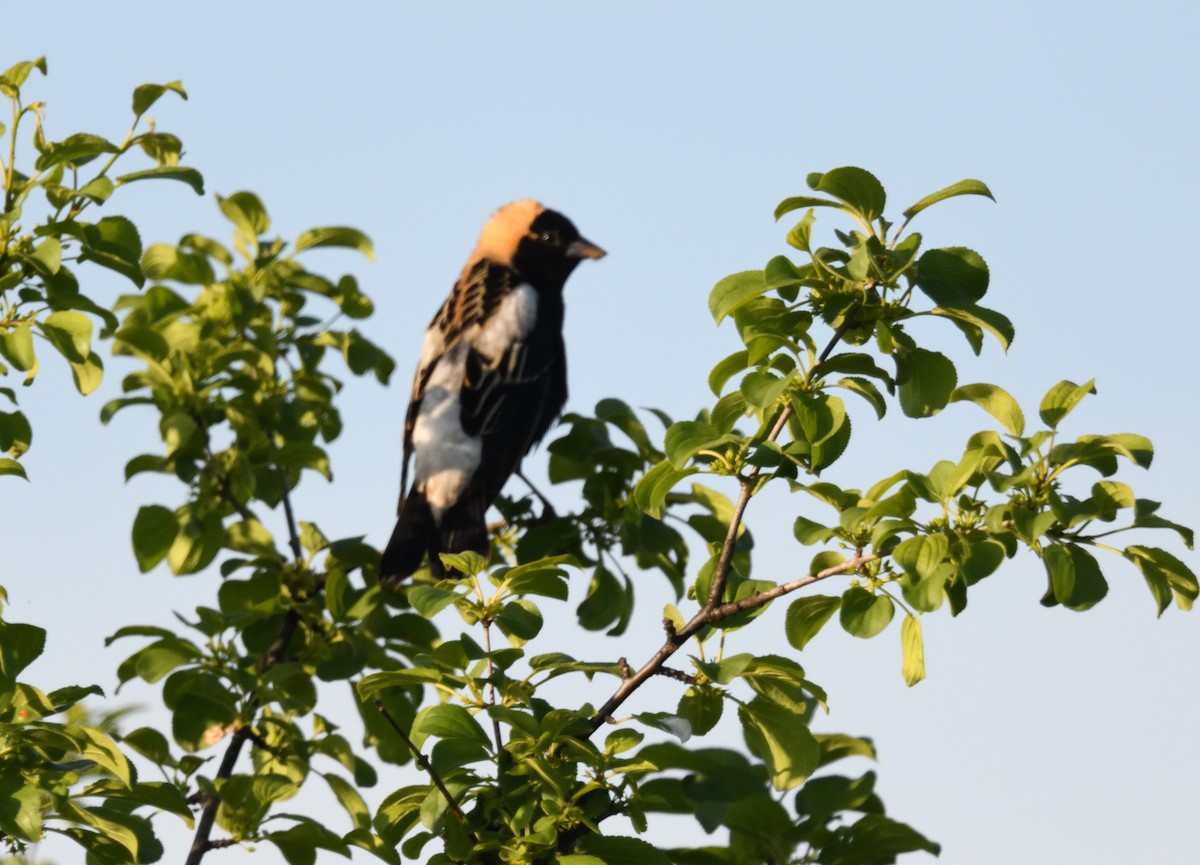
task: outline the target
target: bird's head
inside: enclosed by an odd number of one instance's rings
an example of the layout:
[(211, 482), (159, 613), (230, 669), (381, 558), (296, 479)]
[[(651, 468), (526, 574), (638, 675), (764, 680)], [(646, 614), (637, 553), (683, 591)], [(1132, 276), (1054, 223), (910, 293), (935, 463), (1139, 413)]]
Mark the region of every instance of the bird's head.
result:
[(568, 218), (531, 200), (521, 200), (506, 205), (496, 212), (484, 227), (473, 260), (487, 258), (511, 267), (538, 288), (560, 289), (576, 265), (584, 258), (597, 259), (605, 255), (604, 250), (583, 238)]

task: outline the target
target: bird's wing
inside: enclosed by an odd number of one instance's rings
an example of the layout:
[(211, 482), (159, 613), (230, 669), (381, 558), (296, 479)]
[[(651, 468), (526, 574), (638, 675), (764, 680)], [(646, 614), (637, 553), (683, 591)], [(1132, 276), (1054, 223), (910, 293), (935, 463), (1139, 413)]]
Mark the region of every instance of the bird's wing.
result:
[(559, 334), (552, 334), (550, 339), (514, 342), (497, 358), (490, 358), (475, 350), (469, 351), (466, 361), (466, 375), (461, 396), (463, 429), (468, 435), (481, 436), (483, 446), (481, 463), (471, 484), (489, 502), (493, 500), (525, 455), (542, 437), (557, 417), (566, 399), (565, 356)]
[(427, 386), (438, 364), (450, 350), (469, 336), (476, 326), (487, 319), (517, 283), (516, 274), (510, 269), (486, 260), (479, 260), (464, 271), (427, 329), (423, 350), (414, 379), (404, 426), (401, 489), (401, 506), (408, 491), (408, 471), (413, 452), (413, 434)]

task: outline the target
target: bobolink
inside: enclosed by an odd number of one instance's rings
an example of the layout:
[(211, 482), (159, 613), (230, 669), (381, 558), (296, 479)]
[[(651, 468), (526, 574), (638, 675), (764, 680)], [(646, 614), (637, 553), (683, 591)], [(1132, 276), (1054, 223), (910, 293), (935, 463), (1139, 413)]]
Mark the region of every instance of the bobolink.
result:
[[(505, 205), (490, 218), (452, 291), (429, 326), (414, 381), (403, 434), (403, 462), (398, 521), (382, 556), (381, 576), (392, 581), (404, 578), (416, 571), (427, 553), (434, 574), (444, 573), (438, 552), (488, 551), (485, 513), (525, 456), (556, 421), (567, 398), (566, 361), (562, 332), (564, 306), (562, 292), (566, 279), (583, 258), (599, 259), (605, 252), (582, 237), (568, 218), (528, 199)], [(410, 458), (414, 457), (413, 484), (405, 496)]]

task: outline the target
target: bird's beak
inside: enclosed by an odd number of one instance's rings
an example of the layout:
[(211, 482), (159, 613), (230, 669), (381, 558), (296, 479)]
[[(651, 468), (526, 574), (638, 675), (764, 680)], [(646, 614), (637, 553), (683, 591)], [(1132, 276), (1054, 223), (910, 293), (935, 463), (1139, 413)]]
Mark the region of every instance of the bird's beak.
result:
[(602, 249), (589, 241), (579, 238), (568, 246), (566, 252), (569, 257), (579, 259), (587, 258), (590, 259), (599, 259), (605, 256), (606, 252)]

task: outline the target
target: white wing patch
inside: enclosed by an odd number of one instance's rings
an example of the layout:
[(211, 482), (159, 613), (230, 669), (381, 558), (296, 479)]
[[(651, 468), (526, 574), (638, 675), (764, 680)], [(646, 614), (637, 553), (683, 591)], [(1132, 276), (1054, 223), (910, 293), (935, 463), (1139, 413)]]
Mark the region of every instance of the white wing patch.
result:
[(494, 312), (469, 340), (477, 352), (493, 362), (499, 359), (514, 342), (525, 340), (534, 328), (537, 318), (538, 300), (536, 291), (527, 284), (521, 284), (505, 296)]
[(455, 345), (438, 360), (427, 383), (413, 430), (412, 445), (415, 456), (415, 482), (423, 491), (429, 503), (435, 522), (440, 522), (444, 512), (458, 501), (480, 463), (482, 446), (481, 438), (468, 436), (462, 428), (460, 392), (464, 380), (468, 343), (463, 341)]
[(468, 329), (463, 338), (438, 357), (444, 346), (442, 335), (434, 329), (427, 336), (420, 363), (421, 370), (434, 365), (424, 390), (412, 435), (412, 449), (415, 457), (414, 480), (428, 500), (436, 524), (440, 522), (445, 511), (458, 502), (481, 462), (482, 442), (480, 437), (466, 435), (462, 425), (461, 390), (465, 380), (467, 354), (472, 349), (493, 364), (499, 361), (512, 344), (526, 339), (536, 325), (538, 302), (537, 293), (531, 286), (522, 284), (504, 297), (486, 322)]

